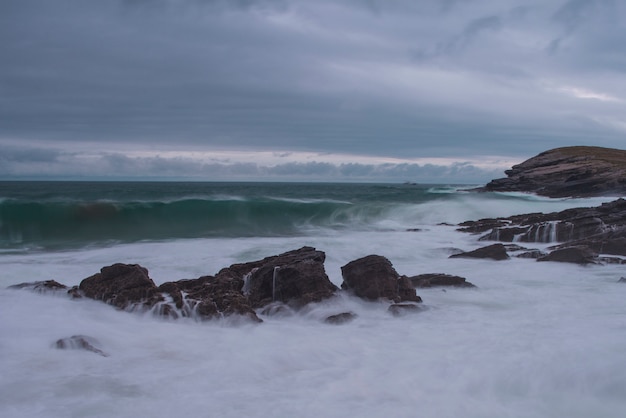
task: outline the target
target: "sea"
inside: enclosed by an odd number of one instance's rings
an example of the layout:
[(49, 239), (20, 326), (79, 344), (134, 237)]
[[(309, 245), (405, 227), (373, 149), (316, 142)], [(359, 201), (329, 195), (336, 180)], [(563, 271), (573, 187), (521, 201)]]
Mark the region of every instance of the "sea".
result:
[[(626, 284), (617, 282), (626, 275), (626, 267), (616, 264), (584, 266), (517, 258), (503, 261), (449, 258), (454, 252), (472, 250), (489, 244), (475, 235), (457, 231), (457, 223), (467, 220), (598, 205), (613, 198), (551, 199), (523, 193), (479, 193), (468, 191), (473, 185), (150, 182), (0, 182), (0, 416), (5, 417), (323, 417), (552, 417), (626, 417)], [(239, 323), (224, 320), (172, 319), (117, 310), (101, 302), (6, 288), (19, 283), (52, 279), (71, 287), (113, 263), (136, 263), (146, 267), (155, 283), (212, 275), (231, 264), (256, 260), (309, 245), (326, 253), (325, 270), (333, 284), (342, 285), (341, 266), (371, 253), (387, 257), (400, 274), (444, 273), (463, 276), (477, 288), (418, 288), (424, 310), (398, 317), (388, 314), (388, 301), (367, 302), (343, 292), (330, 300), (310, 305), (290, 315), (262, 316), (263, 324)], [(106, 356), (89, 351), (56, 349), (55, 341), (75, 335), (88, 336)], [(353, 311), (357, 318), (341, 326), (324, 323), (326, 316)], [(545, 249), (554, 243), (524, 244), (531, 248)]]

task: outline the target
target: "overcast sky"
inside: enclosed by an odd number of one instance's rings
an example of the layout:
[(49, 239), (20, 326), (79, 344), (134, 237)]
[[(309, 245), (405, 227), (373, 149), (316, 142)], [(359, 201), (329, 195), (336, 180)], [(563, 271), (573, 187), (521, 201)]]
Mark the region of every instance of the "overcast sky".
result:
[(503, 175), (503, 170), (550, 148), (572, 145), (593, 145), (626, 149), (626, 0), (80, 0), (0, 0), (0, 178), (64, 177), (185, 178), (212, 180), (254, 179), (449, 182), (483, 182)]

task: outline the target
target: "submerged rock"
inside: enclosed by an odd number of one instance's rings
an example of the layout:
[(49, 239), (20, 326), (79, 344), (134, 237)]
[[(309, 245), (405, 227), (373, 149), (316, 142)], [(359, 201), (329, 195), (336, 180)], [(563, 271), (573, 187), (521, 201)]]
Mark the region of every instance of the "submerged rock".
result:
[(477, 287), (469, 282), (467, 282), (465, 278), (458, 276), (439, 273), (431, 273), (427, 274), (423, 274), (409, 277), (409, 279), (415, 288), (424, 288), (440, 286), (467, 287)]
[(91, 337), (86, 336), (82, 335), (75, 335), (70, 337), (60, 339), (55, 342), (54, 346), (58, 349), (68, 349), (83, 350), (92, 352), (100, 355), (104, 357), (108, 357), (108, 355), (100, 349), (96, 347), (99, 344), (97, 340)]
[(421, 302), (421, 298), (416, 293), (409, 279), (405, 276), (400, 276), (393, 267), (390, 261), (383, 256), (375, 255), (371, 255), (352, 261), (341, 268), (343, 279), (342, 288), (353, 291), (355, 295), (361, 298), (369, 300), (376, 300), (381, 298), (385, 298), (395, 302), (408, 301)]
[(396, 303), (389, 306), (388, 310), (392, 315), (397, 317), (406, 315), (407, 314), (416, 313), (420, 312), (423, 308), (415, 304), (407, 303)]
[(12, 285), (7, 288), (12, 289), (19, 289), (30, 290), (39, 293), (46, 293), (63, 291), (67, 291), (68, 287), (54, 280), (48, 280), (42, 281), (29, 282)]
[(484, 247), (471, 251), (452, 255), (448, 258), (487, 258), (495, 260), (504, 260), (509, 259), (505, 246), (502, 244), (495, 244)]
[(549, 261), (564, 262), (580, 264), (597, 264), (597, 254), (586, 247), (568, 247), (566, 248), (558, 249), (551, 252), (548, 255), (538, 258), (537, 261)]
[(329, 316), (323, 321), (328, 324), (338, 325), (347, 323), (353, 321), (357, 316), (355, 313), (351, 312), (346, 312), (338, 314)]

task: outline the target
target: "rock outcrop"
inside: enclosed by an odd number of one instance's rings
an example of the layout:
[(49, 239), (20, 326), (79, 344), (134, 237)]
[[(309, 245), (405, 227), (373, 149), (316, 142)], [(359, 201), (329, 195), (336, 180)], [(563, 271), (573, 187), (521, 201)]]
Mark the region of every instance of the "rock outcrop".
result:
[(174, 319), (181, 317), (191, 317), (202, 320), (220, 318), (243, 319), (261, 323), (254, 309), (266, 307), (267, 315), (274, 315), (281, 312), (290, 312), (312, 302), (318, 302), (333, 296), (338, 289), (329, 279), (324, 270), (325, 253), (309, 246), (248, 263), (235, 264), (221, 270), (214, 276), (203, 276), (196, 279), (166, 282), (157, 287), (150, 277), (147, 269), (137, 264), (115, 264), (102, 268), (100, 272), (81, 281), (80, 285), (70, 289), (54, 280), (18, 284), (10, 287), (17, 289), (27, 289), (38, 292), (63, 292), (75, 298), (83, 297), (98, 300), (127, 311), (147, 312)]
[(318, 302), (334, 295), (338, 289), (329, 279), (324, 269), (325, 253), (310, 247), (303, 247), (299, 249), (253, 262), (234, 265), (224, 270), (219, 274), (233, 274), (244, 280), (243, 291), (254, 308), (259, 308), (274, 302), (283, 302), (297, 308), (312, 302)]
[(393, 267), (391, 262), (383, 256), (375, 255), (371, 255), (352, 261), (341, 268), (343, 281), (341, 288), (353, 291), (356, 296), (368, 300), (387, 299), (396, 302), (408, 301), (421, 302), (421, 298), (415, 294), (416, 292), (408, 277), (399, 275)]
[[(594, 262), (612, 262), (609, 258), (596, 259), (599, 255), (626, 256), (626, 199), (620, 199), (594, 207), (568, 209), (560, 212), (523, 214), (505, 218), (483, 219), (476, 221), (468, 221), (460, 224), (459, 232), (484, 233), (478, 240), (522, 243), (520, 242), (554, 243), (550, 250), (559, 252), (551, 256), (536, 250), (520, 254), (521, 257), (534, 258), (543, 261), (566, 261), (587, 264)], [(569, 248), (574, 248), (565, 252), (561, 251)]]
[(100, 272), (81, 281), (78, 288), (83, 296), (104, 302), (124, 310), (141, 310), (149, 308), (162, 301), (163, 297), (150, 277), (146, 268), (136, 264), (126, 264), (119, 263), (102, 268)]
[(584, 146), (575, 146), (554, 149), (544, 152), (505, 171), (508, 177), (494, 180), (479, 190), (508, 192), (512, 191), (530, 192), (549, 197), (580, 197), (603, 196), (619, 196), (626, 195), (626, 150)]

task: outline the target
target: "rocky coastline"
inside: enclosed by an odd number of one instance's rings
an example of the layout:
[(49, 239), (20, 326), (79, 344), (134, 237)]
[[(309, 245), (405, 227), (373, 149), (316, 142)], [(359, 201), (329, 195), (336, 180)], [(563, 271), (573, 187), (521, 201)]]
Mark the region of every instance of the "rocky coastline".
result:
[[(343, 282), (339, 288), (330, 281), (324, 266), (326, 253), (307, 246), (259, 260), (224, 267), (214, 275), (155, 284), (145, 267), (135, 264), (113, 264), (82, 280), (78, 286), (69, 287), (53, 280), (17, 284), (9, 287), (43, 293), (64, 294), (72, 298), (97, 300), (124, 311), (146, 313), (169, 319), (188, 318), (199, 320), (227, 319), (232, 323), (261, 323), (263, 317), (291, 315), (309, 304), (320, 302), (336, 297), (342, 292), (367, 301), (385, 301), (392, 316), (399, 316), (423, 310), (422, 300), (415, 289), (438, 286), (465, 288), (476, 287), (464, 278), (443, 273), (426, 273), (410, 276), (399, 274), (387, 258), (374, 254), (354, 260), (341, 267)], [(459, 232), (477, 235), (477, 240), (491, 243), (470, 251), (459, 251), (448, 258), (479, 258), (500, 262), (516, 257), (543, 262), (566, 262), (584, 265), (613, 263), (626, 264), (626, 199), (620, 198), (596, 207), (575, 208), (553, 213), (535, 213), (467, 221), (456, 225)], [(617, 163), (623, 158), (626, 163), (626, 151), (599, 149), (595, 147), (570, 147), (548, 151), (508, 170), (509, 179), (494, 180), (481, 190), (526, 191), (554, 197), (626, 194), (626, 178), (623, 167)], [(56, 348), (79, 348), (106, 356), (89, 337), (78, 335), (59, 340)], [(324, 319), (324, 323), (335, 325), (349, 323), (357, 317), (353, 312), (338, 312)], [(540, 248), (532, 248), (531, 243), (542, 244)]]

